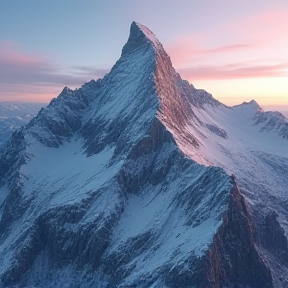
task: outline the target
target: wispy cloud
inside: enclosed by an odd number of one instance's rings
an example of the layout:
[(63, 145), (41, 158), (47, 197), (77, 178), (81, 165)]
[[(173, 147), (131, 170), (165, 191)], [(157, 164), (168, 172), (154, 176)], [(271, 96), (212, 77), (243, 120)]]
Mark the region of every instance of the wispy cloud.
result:
[(70, 73), (74, 73), (78, 75), (87, 75), (89, 76), (94, 75), (94, 78), (101, 78), (111, 70), (109, 69), (102, 68), (98, 68), (87, 66), (72, 66), (68, 69), (72, 72)]
[(214, 47), (212, 48), (208, 48), (201, 46), (199, 42), (196, 46), (195, 39), (191, 39), (194, 37), (185, 37), (177, 40), (177, 42), (170, 44), (166, 49), (176, 67), (196, 60), (201, 60), (203, 56), (206, 57), (212, 54), (214, 57), (223, 55), (229, 53), (235, 53), (244, 52), (254, 48), (254, 45), (250, 44), (234, 44)]
[[(213, 63), (222, 64), (223, 68), (227, 62), (235, 59), (245, 61), (253, 59), (267, 58), (277, 58), (277, 55), (285, 55), (283, 51), (288, 50), (288, 45), (287, 30), (288, 22), (287, 11), (275, 10), (265, 11), (246, 18), (238, 19), (223, 23), (217, 26), (210, 27), (204, 32), (200, 34), (195, 33), (188, 35), (182, 35), (172, 43), (166, 46), (167, 53), (171, 56), (174, 66), (178, 68), (183, 68), (196, 65), (205, 64), (211, 59)], [(272, 77), (277, 73), (272, 69)], [(268, 72), (269, 69), (263, 69)]]
[(200, 54), (208, 54), (221, 53), (232, 52), (241, 51), (253, 48), (254, 45), (248, 44), (233, 44), (235, 45), (230, 45), (222, 46), (210, 49), (200, 49), (197, 51), (196, 52)]
[(38, 55), (30, 55), (19, 50), (19, 46), (15, 43), (7, 41), (0, 41), (0, 84), (1, 88), (0, 93), (0, 101), (2, 101), (8, 97), (12, 98), (15, 97), (21, 98), (21, 95), (32, 95), (36, 93), (48, 95), (50, 98), (52, 92), (58, 91), (65, 86), (77, 87), (92, 79), (97, 79), (103, 77), (108, 71), (108, 69), (96, 68), (83, 66), (61, 67), (50, 60)]
[(13, 84), (1, 84), (0, 87), (1, 87), (0, 96), (0, 101), (10, 101), (41, 102), (45, 102), (47, 103), (51, 101), (51, 99), (59, 95), (63, 88), (63, 86), (47, 85), (27, 85), (19, 84), (21, 85)]
[(268, 65), (256, 65), (252, 63), (248, 64), (239, 63), (220, 66), (210, 65), (198, 65), (194, 67), (178, 69), (178, 71), (182, 76), (182, 77), (191, 81), (196, 80), (205, 80), (228, 79), (251, 78), (276, 77), (288, 76), (288, 62), (283, 62), (285, 63), (280, 63)]
[(64, 69), (56, 65), (52, 61), (39, 56), (29, 55), (15, 49), (17, 45), (6, 41), (0, 41), (0, 64), (1, 68), (0, 73), (0, 84), (28, 84), (32, 85), (41, 84), (70, 85), (79, 85), (92, 78), (102, 77), (109, 70), (105, 69), (97, 69), (90, 67), (81, 66), (77, 67), (67, 67)]

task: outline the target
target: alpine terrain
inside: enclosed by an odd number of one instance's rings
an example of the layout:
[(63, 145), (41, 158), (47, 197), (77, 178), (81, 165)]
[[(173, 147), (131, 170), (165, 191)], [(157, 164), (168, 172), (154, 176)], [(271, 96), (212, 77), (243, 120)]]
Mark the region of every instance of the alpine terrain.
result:
[(74, 90), (65, 87), (59, 96), (55, 99), (25, 126), (15, 131), (10, 139), (0, 150), (0, 271), (1, 287), (22, 287), (139, 288), (218, 288), (222, 287), (277, 288), (288, 288), (288, 120), (279, 112), (264, 112), (255, 101), (228, 108), (205, 91), (196, 89), (176, 73), (167, 54), (152, 32), (140, 24), (132, 22), (128, 41), (123, 48), (120, 59), (103, 79), (93, 80)]
[(14, 130), (22, 126), (27, 124), (34, 116), (36, 116), (39, 111), (44, 105), (43, 103), (32, 103), (10, 102), (0, 102), (0, 146), (2, 146), (11, 136)]

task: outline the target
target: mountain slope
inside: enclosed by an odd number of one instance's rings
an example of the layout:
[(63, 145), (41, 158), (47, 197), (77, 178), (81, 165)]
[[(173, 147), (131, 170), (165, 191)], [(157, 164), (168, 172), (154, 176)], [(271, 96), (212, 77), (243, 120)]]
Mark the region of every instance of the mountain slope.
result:
[[(128, 41), (123, 48), (121, 57), (104, 79), (90, 81), (74, 91), (67, 88), (32, 120), (28, 125), (15, 132), (8, 143), (0, 151), (0, 191), (3, 203), (0, 207), (0, 277), (2, 286), (14, 285), (44, 287), (155, 287), (233, 287), (238, 286), (258, 288), (283, 287), (277, 281), (287, 284), (286, 263), (285, 206), (279, 215), (272, 212), (285, 202), (287, 156), (285, 152), (286, 119), (274, 114), (263, 117), (255, 103), (228, 108), (203, 90), (196, 89), (176, 73), (167, 54), (153, 33), (143, 25), (132, 22)], [(262, 174), (255, 173), (252, 177), (243, 157), (252, 137), (245, 140), (245, 128), (266, 138), (273, 134), (273, 143), (282, 143), (284, 148), (271, 155), (270, 146), (261, 141), (251, 142), (251, 160), (261, 164)], [(261, 189), (279, 180), (280, 184), (272, 192)], [(280, 201), (270, 198), (281, 192), (283, 197)], [(277, 166), (284, 168), (283, 173), (275, 173)], [(274, 170), (273, 174), (266, 179), (264, 174)], [(257, 210), (267, 200), (269, 205)]]

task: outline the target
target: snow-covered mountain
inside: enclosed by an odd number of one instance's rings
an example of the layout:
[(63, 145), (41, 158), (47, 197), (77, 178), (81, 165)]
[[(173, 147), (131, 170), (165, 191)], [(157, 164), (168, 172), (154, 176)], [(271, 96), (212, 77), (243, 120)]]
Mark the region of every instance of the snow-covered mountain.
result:
[(36, 116), (39, 111), (44, 105), (43, 103), (34, 103), (12, 102), (0, 102), (0, 146), (2, 146), (11, 136), (13, 132), (18, 128), (27, 124), (32, 118)]
[(198, 90), (179, 76), (173, 68), (169, 57), (153, 33), (143, 25), (132, 22), (128, 41), (123, 48), (121, 57), (104, 79), (92, 80), (74, 91), (67, 88), (23, 128), (18, 129), (0, 151), (0, 276), (2, 288), (18, 284), (22, 287), (97, 287), (102, 288), (123, 287), (179, 287), (216, 288), (224, 287), (277, 288), (288, 287), (287, 204), (288, 146), (287, 119), (279, 113), (264, 112), (255, 101), (228, 108), (203, 90)]
[(288, 111), (279, 111), (282, 112), (282, 113), (287, 119), (288, 115)]

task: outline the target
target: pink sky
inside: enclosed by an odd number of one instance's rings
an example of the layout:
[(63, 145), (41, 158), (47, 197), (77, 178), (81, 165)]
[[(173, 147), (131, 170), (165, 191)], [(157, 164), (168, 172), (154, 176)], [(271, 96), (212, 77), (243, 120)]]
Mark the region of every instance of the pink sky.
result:
[[(202, 88), (211, 93), (214, 97), (228, 105), (235, 105), (247, 100), (255, 99), (260, 105), (288, 109), (288, 39), (287, 35), (288, 19), (288, 4), (281, 0), (276, 0), (274, 5), (268, 1), (260, 2), (236, 1), (234, 6), (225, 0), (220, 0), (217, 6), (212, 0), (204, 0), (210, 4), (211, 11), (203, 4), (178, 4), (173, 0), (169, 12), (169, 7), (161, 14), (163, 19), (156, 19), (158, 6), (162, 7), (160, 1), (154, 4), (154, 12), (149, 12), (151, 1), (147, 1), (148, 10), (138, 8), (129, 13), (129, 3), (125, 0), (118, 14), (113, 14), (115, 22), (105, 22), (104, 18), (100, 19), (105, 24), (100, 27), (94, 23), (95, 32), (89, 28), (92, 24), (85, 21), (77, 21), (77, 28), (73, 17), (62, 13), (67, 8), (59, 6), (59, 19), (54, 15), (53, 22), (49, 13), (42, 14), (36, 19), (32, 11), (23, 6), (29, 13), (20, 13), (14, 17), (9, 17), (9, 7), (13, 11), (8, 2), (4, 4), (0, 2), (0, 26), (8, 28), (0, 31), (0, 101), (29, 101), (48, 102), (59, 94), (64, 86), (75, 88), (92, 79), (100, 78), (108, 72), (119, 57), (122, 47), (127, 40), (132, 19), (142, 23), (154, 32), (171, 58), (173, 65), (183, 78), (188, 80), (197, 88)], [(81, 5), (76, 1), (71, 1), (71, 6), (78, 10), (80, 20), (91, 11)], [(30, 16), (13, 30), (12, 24), (26, 16)], [(42, 9), (56, 9), (53, 1)], [(107, 2), (107, 7), (103, 4), (103, 11), (99, 10), (100, 14), (110, 11)], [(187, 18), (190, 9), (194, 9), (191, 18)], [(39, 6), (35, 0), (35, 9), (43, 8)], [(30, 27), (24, 26), (30, 21)]]
[(181, 75), (195, 85), (202, 88), (209, 87), (215, 91), (214, 96), (222, 101), (232, 105), (244, 99), (254, 98), (263, 105), (267, 106), (275, 104), (274, 107), (288, 106), (288, 37), (286, 37), (288, 22), (287, 12), (280, 9), (263, 12), (244, 19), (239, 19), (225, 24), (220, 27), (211, 27), (210, 35), (224, 36), (218, 32), (226, 33), (226, 39), (222, 46), (217, 46), (208, 40), (206, 35), (197, 34), (195, 35), (182, 35), (177, 42), (172, 43), (167, 49), (175, 66)]

